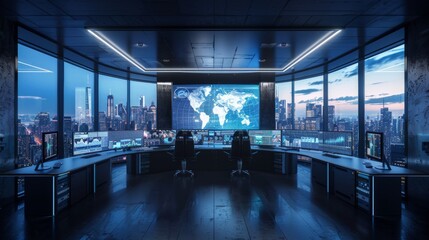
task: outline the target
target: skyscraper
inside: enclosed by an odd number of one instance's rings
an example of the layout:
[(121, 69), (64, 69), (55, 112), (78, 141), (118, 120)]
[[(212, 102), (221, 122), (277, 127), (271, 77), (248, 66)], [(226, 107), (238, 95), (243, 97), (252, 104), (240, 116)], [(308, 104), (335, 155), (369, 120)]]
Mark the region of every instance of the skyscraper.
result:
[(115, 114), (115, 113), (114, 96), (111, 94), (110, 93), (107, 97), (107, 115), (106, 117), (111, 119), (114, 118)]
[(85, 90), (85, 123), (86, 123), (90, 126), (92, 126), (92, 100), (91, 87), (86, 87)]
[(145, 96), (141, 96), (140, 99), (140, 107), (142, 108), (146, 106), (145, 101)]
[(80, 125), (85, 119), (85, 104), (86, 106), (85, 88), (80, 87), (76, 87), (78, 88), (75, 88), (75, 121), (79, 123)]

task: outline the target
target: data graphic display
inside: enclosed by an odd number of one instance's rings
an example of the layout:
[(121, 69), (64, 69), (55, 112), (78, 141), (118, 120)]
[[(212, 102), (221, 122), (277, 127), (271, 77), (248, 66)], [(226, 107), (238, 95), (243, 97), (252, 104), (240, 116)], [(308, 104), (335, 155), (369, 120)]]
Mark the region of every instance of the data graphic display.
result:
[(319, 150), (319, 143), (324, 140), (323, 139), (323, 134), (322, 134), (318, 131), (293, 130), (282, 130), (282, 145), (287, 147), (296, 148), (300, 148), (314, 150)]
[(109, 134), (108, 141), (109, 139), (108, 145), (108, 149), (118, 149), (127, 148), (138, 147), (142, 146), (143, 132), (143, 130), (135, 130), (133, 131), (110, 131)]
[(154, 130), (150, 131), (144, 131), (144, 146), (148, 146), (146, 147), (153, 146), (165, 145), (167, 146), (174, 145), (175, 143), (176, 134), (176, 130)]
[(105, 131), (101, 131), (103, 132), (74, 132), (73, 135), (73, 155), (77, 155), (98, 152), (108, 150), (108, 146), (109, 142), (108, 136), (109, 132)]
[(250, 143), (254, 145), (277, 146), (281, 146), (281, 130), (249, 130)]
[(258, 85), (220, 84), (216, 84), (208, 85), (199, 84), (197, 85), (174, 85), (172, 91), (172, 123), (173, 129), (216, 129), (220, 130), (225, 129), (259, 129), (259, 107), (260, 97)]
[(352, 132), (342, 131), (324, 131), (323, 134), (323, 142), (319, 143), (319, 150), (326, 152), (341, 154), (346, 155), (353, 155), (353, 141)]

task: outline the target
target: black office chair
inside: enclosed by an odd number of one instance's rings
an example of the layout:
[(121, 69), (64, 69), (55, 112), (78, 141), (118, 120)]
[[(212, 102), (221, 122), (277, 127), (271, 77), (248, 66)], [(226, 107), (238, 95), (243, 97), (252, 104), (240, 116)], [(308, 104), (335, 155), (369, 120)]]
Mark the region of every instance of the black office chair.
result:
[(195, 160), (199, 152), (197, 154), (195, 151), (193, 138), (191, 132), (187, 131), (179, 131), (176, 135), (175, 148), (174, 152), (174, 156), (173, 156), (176, 161), (180, 161), (180, 170), (176, 170), (174, 176), (178, 176), (180, 174), (185, 175), (189, 173), (191, 177), (195, 176), (192, 170), (188, 170), (187, 167), (188, 161), (193, 160)]
[(243, 170), (243, 162), (250, 162), (252, 158), (252, 155), (257, 154), (251, 152), (250, 141), (249, 135), (248, 135), (247, 131), (236, 131), (233, 136), (232, 142), (231, 145), (231, 151), (229, 155), (229, 156), (232, 161), (236, 161), (237, 165), (237, 169), (233, 170), (230, 175), (238, 174), (239, 175), (245, 174), (246, 175), (250, 175), (249, 171), (247, 170)]

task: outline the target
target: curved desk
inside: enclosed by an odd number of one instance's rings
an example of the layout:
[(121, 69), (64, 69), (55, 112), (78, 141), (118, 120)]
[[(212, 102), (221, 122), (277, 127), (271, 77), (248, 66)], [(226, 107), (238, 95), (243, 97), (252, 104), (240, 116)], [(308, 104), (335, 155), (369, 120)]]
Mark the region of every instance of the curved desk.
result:
[[(35, 171), (33, 166), (11, 170), (6, 172), (0, 173), (0, 176), (7, 177), (25, 177), (25, 214), (29, 216), (54, 216), (63, 209), (83, 199), (91, 193), (96, 193), (97, 187), (110, 180), (111, 176), (111, 163), (110, 159), (122, 156), (127, 156), (127, 173), (138, 174), (161, 172), (174, 170), (171, 157), (168, 153), (173, 151), (174, 147), (143, 147), (126, 151), (109, 151), (61, 159), (45, 163), (51, 169), (40, 171)], [(232, 164), (224, 152), (230, 150), (230, 146), (216, 145), (196, 145), (195, 150), (201, 152), (196, 162), (192, 167), (198, 170), (228, 170), (232, 169)], [(258, 165), (252, 169), (274, 172), (275, 167), (274, 161), (266, 160), (278, 156), (286, 163), (285, 156), (287, 153), (284, 149), (268, 148), (267, 149), (254, 147), (253, 150), (261, 153), (257, 158)], [(288, 173), (296, 173), (296, 162), (288, 169)], [(62, 166), (57, 169), (51, 167), (58, 161), (62, 161)], [(279, 173), (286, 173), (284, 163), (282, 169)]]
[[(274, 172), (285, 174), (297, 174), (297, 156), (304, 156), (312, 159), (312, 166), (311, 175), (314, 182), (326, 187), (326, 191), (335, 195), (354, 205), (367, 210), (374, 216), (381, 215), (396, 215), (400, 214), (401, 193), (400, 186), (401, 177), (427, 177), (427, 174), (404, 168), (392, 166), (392, 170), (379, 170), (372, 168), (367, 168), (361, 163), (364, 161), (371, 162), (373, 166), (380, 163), (364, 159), (348, 156), (341, 156), (334, 158), (324, 155), (320, 152), (303, 150), (298, 151), (280, 147), (268, 148), (252, 146), (252, 151), (259, 152), (254, 157), (251, 170)], [(147, 148), (143, 147), (129, 151), (113, 151), (101, 152), (88, 158), (88, 155), (78, 156), (57, 160), (63, 163), (59, 169), (52, 169), (41, 171), (35, 171), (33, 166), (0, 173), (4, 177), (26, 177), (25, 189), (26, 193), (25, 204), (25, 215), (48, 216), (54, 216), (61, 210), (96, 192), (98, 186), (110, 180), (111, 176), (111, 158), (127, 155), (127, 173), (140, 174), (173, 170), (171, 156), (166, 152), (172, 152), (174, 147)], [(230, 146), (216, 145), (196, 145), (195, 150), (200, 152), (198, 159), (191, 168), (198, 170), (229, 170), (233, 169), (232, 163), (228, 159), (226, 152), (230, 151)], [(44, 165), (52, 166), (54, 161)]]

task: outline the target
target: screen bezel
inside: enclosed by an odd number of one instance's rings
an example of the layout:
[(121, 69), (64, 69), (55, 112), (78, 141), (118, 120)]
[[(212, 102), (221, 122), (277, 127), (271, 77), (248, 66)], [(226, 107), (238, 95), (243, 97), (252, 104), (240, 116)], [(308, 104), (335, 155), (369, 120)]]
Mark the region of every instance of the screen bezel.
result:
[[(173, 106), (174, 92), (176, 87), (181, 86), (195, 86), (214, 85), (224, 85), (249, 86), (253, 86), (258, 88), (258, 102), (259, 100), (258, 108), (258, 112), (259, 116), (258, 121), (258, 126), (254, 128), (243, 127), (242, 129), (232, 128), (216, 128), (216, 130), (247, 130), (251, 129), (255, 130), (259, 130), (261, 126), (261, 88), (260, 84), (250, 83), (236, 83), (232, 84), (218, 83), (198, 83), (194, 84), (184, 83), (183, 84), (179, 83), (174, 83), (171, 88), (171, 97), (170, 101), (171, 107), (171, 125), (173, 128)], [(193, 128), (179, 127), (175, 126), (176, 127), (171, 129), (177, 129), (175, 130), (183, 129), (204, 130), (211, 130), (214, 128), (205, 128), (197, 129)]]

